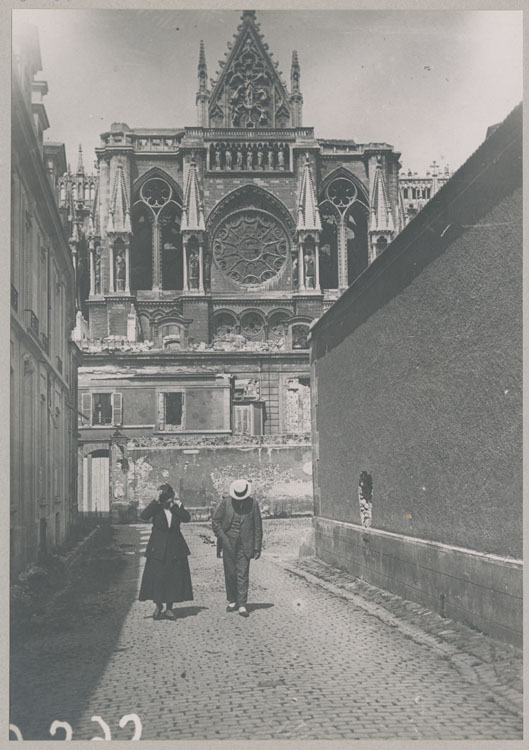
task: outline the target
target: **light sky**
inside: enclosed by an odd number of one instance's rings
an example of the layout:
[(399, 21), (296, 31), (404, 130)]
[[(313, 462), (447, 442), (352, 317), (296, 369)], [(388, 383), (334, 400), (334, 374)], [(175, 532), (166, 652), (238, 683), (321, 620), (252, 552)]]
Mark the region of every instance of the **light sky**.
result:
[[(402, 168), (424, 172), (434, 159), (454, 170), (482, 143), (488, 126), (503, 120), (522, 98), (522, 11), (386, 11), (298, 10), (294, 11), (256, 11), (261, 30), (290, 88), (290, 66), (292, 50), (298, 50), (301, 68), (301, 87), (304, 98), (303, 125), (314, 127), (316, 138), (352, 138), (359, 143), (385, 141), (402, 153)], [(199, 41), (204, 39), (209, 78), (214, 76), (240, 21), (240, 11), (56, 10), (14, 10), (14, 26), (23, 21), (35, 24), (39, 30), (43, 69), (39, 76), (48, 81), (49, 93), (44, 100), (51, 125), (44, 138), (65, 143), (72, 169), (76, 167), (78, 143), (83, 145), (85, 168), (91, 171), (100, 135), (114, 122), (125, 122), (131, 127), (180, 127), (197, 124), (195, 103)]]

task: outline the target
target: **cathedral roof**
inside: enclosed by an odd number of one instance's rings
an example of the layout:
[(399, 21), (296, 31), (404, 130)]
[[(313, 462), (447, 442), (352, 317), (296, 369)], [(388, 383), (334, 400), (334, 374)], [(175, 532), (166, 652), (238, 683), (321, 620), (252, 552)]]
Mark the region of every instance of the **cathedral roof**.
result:
[(115, 175), (109, 211), (109, 217), (107, 227), (107, 232), (131, 232), (129, 204), (122, 165), (118, 163)]
[(196, 164), (194, 158), (192, 158), (188, 168), (187, 178), (185, 186), (184, 201), (182, 214), (181, 231), (205, 231), (205, 227), (202, 202), (201, 201)]
[(310, 160), (307, 154), (302, 174), (301, 185), (298, 205), (299, 209), (297, 230), (308, 230), (321, 231), (321, 224), (310, 165)]

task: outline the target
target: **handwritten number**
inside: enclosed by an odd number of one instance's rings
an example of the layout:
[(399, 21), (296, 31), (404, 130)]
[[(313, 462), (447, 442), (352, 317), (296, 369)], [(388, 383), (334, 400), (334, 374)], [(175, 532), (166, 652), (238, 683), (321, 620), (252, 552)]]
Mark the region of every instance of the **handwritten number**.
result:
[(16, 738), (16, 740), (22, 741), (23, 737), (21, 732), (19, 728), (14, 724), (10, 723), (9, 726), (9, 732), (11, 732), (15, 734)]
[(58, 729), (64, 729), (65, 733), (65, 741), (68, 741), (72, 740), (72, 728), (70, 724), (66, 722), (55, 720), (51, 725), (49, 730), (51, 735), (54, 736), (56, 735)]
[(104, 733), (104, 737), (93, 737), (92, 740), (107, 740), (107, 741), (111, 740), (111, 735), (109, 726), (106, 723), (100, 716), (95, 715), (91, 717), (91, 721), (99, 723)]
[(142, 725), (140, 720), (136, 713), (131, 713), (123, 716), (120, 720), (119, 724), (120, 728), (124, 728), (129, 722), (133, 722), (135, 727), (135, 731), (132, 740), (140, 740), (142, 732)]

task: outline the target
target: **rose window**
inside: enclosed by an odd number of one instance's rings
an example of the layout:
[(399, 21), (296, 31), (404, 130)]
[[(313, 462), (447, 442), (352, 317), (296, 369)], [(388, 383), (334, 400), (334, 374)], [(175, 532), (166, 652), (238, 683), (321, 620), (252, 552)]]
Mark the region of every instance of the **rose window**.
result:
[(276, 276), (281, 270), (286, 262), (289, 246), (288, 238), (285, 230), (273, 216), (259, 210), (244, 210), (228, 217), (222, 222), (214, 237), (213, 244), (213, 256), (218, 267), (226, 276), (236, 282), (246, 285), (259, 285)]

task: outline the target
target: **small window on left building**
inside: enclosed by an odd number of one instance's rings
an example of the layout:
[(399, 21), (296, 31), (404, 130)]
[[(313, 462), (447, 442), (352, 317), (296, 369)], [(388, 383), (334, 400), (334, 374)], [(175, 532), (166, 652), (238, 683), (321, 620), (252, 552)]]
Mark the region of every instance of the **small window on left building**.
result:
[(103, 393), (86, 393), (82, 395), (82, 408), (81, 410), (83, 415), (82, 426), (97, 426), (120, 425), (122, 422), (122, 393), (103, 392)]

